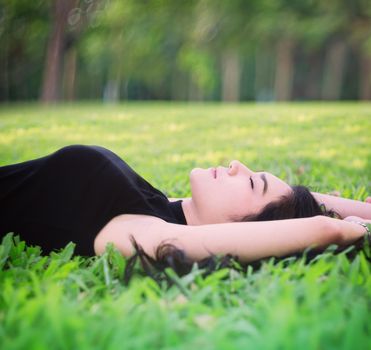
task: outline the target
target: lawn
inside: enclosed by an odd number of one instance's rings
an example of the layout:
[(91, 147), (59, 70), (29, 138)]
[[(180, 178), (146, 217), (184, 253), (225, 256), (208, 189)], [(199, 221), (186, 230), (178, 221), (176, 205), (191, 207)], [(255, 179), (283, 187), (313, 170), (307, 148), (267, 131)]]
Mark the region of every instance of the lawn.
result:
[[(258, 270), (248, 269), (247, 273), (223, 269), (203, 279), (197, 265), (189, 275), (180, 278), (169, 271), (175, 283), (169, 288), (143, 276), (139, 264), (129, 287), (122, 284), (126, 260), (111, 247), (100, 257), (85, 258), (73, 255), (73, 244), (48, 256), (41, 255), (39, 247), (29, 247), (17, 237), (8, 235), (0, 247), (0, 349), (191, 349), (197, 347), (211, 349), (370, 349), (371, 333), (370, 315), (371, 303), (370, 255), (368, 248), (349, 260), (344, 253), (336, 255), (329, 250), (308, 264), (304, 259), (266, 260)], [(371, 193), (371, 103), (236, 104), (136, 103), (113, 105), (81, 103), (47, 107), (31, 104), (6, 105), (0, 106), (0, 166), (43, 156), (69, 144), (97, 144), (113, 150), (146, 179), (170, 197), (190, 197), (189, 172), (194, 167), (227, 166), (230, 160), (237, 158), (254, 170), (266, 170), (292, 184), (304, 184), (312, 190), (326, 193), (337, 191), (344, 197), (363, 200)]]

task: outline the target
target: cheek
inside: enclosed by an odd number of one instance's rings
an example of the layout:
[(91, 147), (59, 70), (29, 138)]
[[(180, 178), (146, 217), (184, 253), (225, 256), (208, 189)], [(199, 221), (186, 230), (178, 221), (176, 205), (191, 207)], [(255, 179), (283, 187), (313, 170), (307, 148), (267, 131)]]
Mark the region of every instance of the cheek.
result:
[(212, 179), (212, 177), (207, 170), (199, 168), (194, 168), (190, 173), (190, 181), (192, 196), (192, 198), (199, 210), (208, 210), (221, 215), (243, 215), (252, 208), (253, 197), (251, 191), (246, 183), (241, 181), (227, 181), (223, 182)]
[(221, 205), (226, 213), (237, 215), (243, 215), (248, 210), (251, 205), (252, 198), (251, 194), (248, 190), (247, 186), (244, 184), (236, 184), (230, 186), (217, 194), (221, 197)]
[(240, 193), (234, 197), (231, 201), (230, 206), (229, 204), (230, 210), (231, 212), (236, 215), (244, 215), (248, 212), (251, 207), (251, 203), (249, 203), (249, 199), (247, 196), (243, 196), (242, 193)]
[(209, 174), (208, 170), (196, 168), (190, 172), (190, 180), (192, 199), (198, 210), (202, 213), (208, 215), (212, 213), (216, 215), (226, 212), (231, 205), (233, 205), (233, 199), (227, 189), (227, 186), (221, 182), (219, 182), (212, 177), (212, 174)]

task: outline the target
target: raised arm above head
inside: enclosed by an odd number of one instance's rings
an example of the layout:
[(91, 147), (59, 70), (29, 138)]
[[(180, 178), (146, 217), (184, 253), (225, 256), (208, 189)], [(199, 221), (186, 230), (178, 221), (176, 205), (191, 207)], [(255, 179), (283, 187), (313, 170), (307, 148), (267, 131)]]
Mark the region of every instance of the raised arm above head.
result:
[(358, 201), (321, 193), (311, 192), (314, 197), (319, 204), (323, 203), (326, 207), (327, 210), (333, 210), (339, 214), (343, 218), (350, 216), (355, 216), (370, 220), (371, 218), (371, 205), (370, 203)]
[(303, 251), (308, 247), (314, 247), (323, 248), (331, 244), (346, 245), (365, 235), (365, 229), (357, 224), (320, 216), (310, 217), (310, 218), (255, 222), (248, 222), (202, 225), (198, 226), (187, 226), (168, 223), (157, 219), (146, 222), (142, 220), (121, 223), (117, 219), (116, 224), (105, 229), (96, 240), (95, 249), (98, 254), (103, 253), (106, 243), (111, 242), (125, 255), (129, 257), (135, 252), (130, 240), (130, 236), (134, 237), (138, 244), (142, 246), (145, 252), (153, 258), (156, 258), (155, 253), (161, 243), (170, 243), (183, 251), (192, 261), (198, 261), (213, 254), (218, 255), (232, 254), (237, 255), (242, 262), (248, 262), (271, 256), (282, 256)]
[(265, 172), (254, 172), (239, 161), (233, 160), (228, 168), (223, 167), (204, 169), (195, 167), (191, 172), (190, 177), (192, 197), (183, 200), (182, 204), (188, 225), (171, 224), (159, 219), (122, 223), (118, 220), (116, 225), (96, 239), (96, 253), (102, 252), (105, 244), (110, 241), (116, 244), (125, 256), (131, 256), (135, 251), (130, 239), (131, 235), (148, 255), (156, 259), (157, 248), (162, 247), (166, 244), (172, 244), (175, 248), (183, 251), (187, 257), (197, 262), (212, 255), (237, 255), (242, 262), (248, 262), (271, 256), (283, 256), (299, 253), (310, 247), (323, 248), (333, 243), (340, 245), (348, 245), (364, 235), (365, 228), (357, 224), (324, 216), (315, 198), (305, 186), (290, 186), (272, 174)]

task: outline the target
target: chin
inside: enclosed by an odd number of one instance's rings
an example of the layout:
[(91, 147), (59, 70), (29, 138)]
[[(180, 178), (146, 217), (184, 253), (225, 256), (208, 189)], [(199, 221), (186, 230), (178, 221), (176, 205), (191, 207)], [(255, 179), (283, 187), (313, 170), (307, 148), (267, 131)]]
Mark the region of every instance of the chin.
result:
[(201, 175), (204, 170), (205, 169), (199, 168), (193, 168), (190, 173), (190, 177), (191, 181), (194, 179), (195, 179), (200, 175)]
[(195, 185), (196, 183), (197, 185), (197, 180), (198, 176), (197, 175), (200, 169), (201, 168), (195, 168), (190, 171), (190, 176), (189, 174), (190, 180), (191, 189), (192, 191)]

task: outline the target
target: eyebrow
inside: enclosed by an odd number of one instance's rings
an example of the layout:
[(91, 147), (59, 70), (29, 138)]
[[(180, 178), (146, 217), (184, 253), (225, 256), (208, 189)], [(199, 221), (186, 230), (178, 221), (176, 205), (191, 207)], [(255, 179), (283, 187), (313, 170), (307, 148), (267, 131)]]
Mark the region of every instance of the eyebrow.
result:
[(264, 183), (263, 194), (264, 196), (266, 192), (267, 192), (268, 188), (268, 183), (266, 178), (265, 173), (261, 173), (263, 174), (260, 174), (260, 176)]

